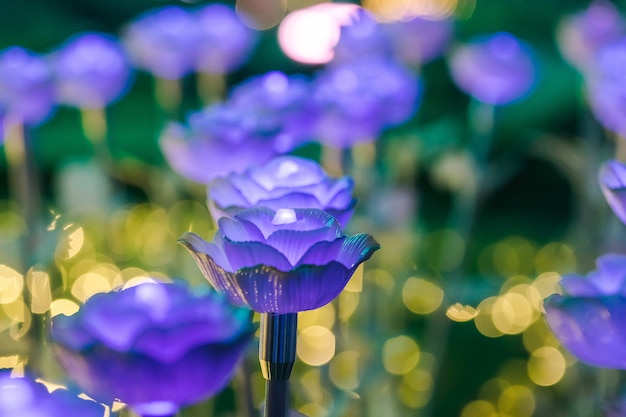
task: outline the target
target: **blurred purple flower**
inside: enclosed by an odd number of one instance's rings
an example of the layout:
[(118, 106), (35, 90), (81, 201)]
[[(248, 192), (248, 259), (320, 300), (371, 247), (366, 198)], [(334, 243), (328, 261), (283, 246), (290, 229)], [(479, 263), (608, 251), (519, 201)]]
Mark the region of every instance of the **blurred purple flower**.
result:
[(197, 47), (195, 68), (200, 72), (215, 74), (224, 74), (241, 66), (248, 58), (257, 41), (258, 33), (243, 23), (236, 11), (229, 6), (215, 3), (201, 8), (196, 12), (199, 28), (199, 36), (196, 46)]
[(53, 68), (56, 78), (56, 86), (58, 99), (62, 103), (81, 108), (103, 108), (108, 104), (120, 97), (126, 90), (129, 84), (129, 78), (131, 71), (127, 56), (116, 38), (107, 35), (95, 33), (86, 33), (71, 38), (53, 54)]
[(587, 70), (594, 65), (596, 52), (604, 46), (618, 40), (626, 34), (626, 25), (618, 10), (610, 1), (602, 0), (594, 0), (586, 10), (580, 12), (562, 19), (557, 31), (557, 42), (561, 53), (568, 62), (582, 72)]
[(371, 236), (364, 234), (349, 236), (342, 235), (340, 225), (334, 217), (318, 209), (282, 209), (252, 208), (240, 212), (231, 219), (223, 216), (218, 222), (219, 228), (210, 244), (193, 233), (185, 233), (180, 241), (191, 253), (205, 276), (214, 288), (223, 293), (235, 304), (246, 305), (258, 312), (291, 313), (319, 308), (336, 298), (345, 286), (358, 266), (370, 257), (380, 246)]
[(275, 143), (280, 127), (274, 121), (265, 119), (261, 114), (247, 112), (245, 108), (222, 103), (217, 103), (189, 116), (187, 126), (172, 122), (163, 132), (160, 141), (161, 148), (170, 166), (180, 174), (193, 181), (207, 184), (217, 177), (227, 175), (233, 172), (241, 173), (251, 166), (264, 163), (276, 155)]
[(99, 401), (108, 402), (116, 398), (128, 404), (140, 415), (173, 415), (179, 407), (200, 401), (220, 391), (228, 382), (253, 333), (248, 312), (231, 308), (222, 297), (218, 297), (215, 293), (194, 294), (183, 284), (146, 283), (116, 292), (93, 295), (74, 316), (59, 315), (53, 318), (51, 335), (58, 358), (70, 377), (89, 395)]
[(448, 19), (444, 20), (429, 20), (418, 17), (408, 21), (400, 21), (384, 25), (384, 29), (390, 37), (395, 57), (407, 64), (414, 66), (420, 66), (440, 56), (445, 50), (449, 44), (453, 33), (452, 21)]
[(5, 108), (5, 116), (8, 120), (29, 125), (36, 125), (44, 121), (51, 115), (54, 108), (54, 93), (51, 69), (46, 61), (40, 56), (20, 47), (14, 46), (0, 52), (0, 107)]
[(124, 42), (131, 58), (137, 67), (144, 69), (161, 78), (168, 79), (179, 79), (192, 70), (196, 59), (196, 50), (199, 40), (198, 27), (195, 17), (185, 9), (177, 6), (168, 6), (147, 12), (136, 19), (125, 29)]
[(626, 224), (626, 164), (616, 160), (611, 160), (602, 165), (599, 172), (599, 182), (605, 198), (615, 214), (622, 222)]
[(597, 52), (593, 67), (587, 71), (585, 81), (591, 110), (598, 121), (606, 128), (620, 135), (626, 135), (626, 120), (623, 115), (626, 110), (626, 73), (623, 69), (626, 64), (626, 37), (619, 41), (606, 45)]
[(495, 34), (478, 38), (470, 43), (459, 46), (452, 50), (449, 60), (449, 66), (452, 77), (458, 87), (478, 101), (494, 105), (504, 105), (518, 100), (527, 95), (534, 85), (536, 76), (535, 65), (529, 47), (509, 33), (501, 32)]
[(559, 281), (564, 291), (564, 295), (556, 294), (544, 300), (547, 322), (558, 339), (570, 352), (583, 362), (594, 366), (621, 369), (626, 369), (626, 296), (626, 255), (608, 254), (597, 259), (597, 270), (590, 273), (585, 277), (577, 275), (567, 275)]
[(0, 376), (0, 417), (65, 417), (69, 416), (92, 417), (103, 417), (106, 413), (102, 405), (90, 400), (85, 400), (73, 395), (65, 389), (58, 389), (50, 393), (43, 384), (36, 382), (28, 376), (21, 378), (12, 378), (9, 371), (1, 371)]
[(327, 175), (319, 164), (312, 160), (291, 156), (281, 156), (272, 160), (262, 167), (252, 167), (242, 174), (232, 174), (227, 177), (215, 180), (208, 188), (209, 207), (214, 219), (226, 216), (233, 216), (244, 209), (260, 206), (276, 210), (283, 208), (309, 208), (322, 209), (336, 218), (342, 227), (346, 226), (353, 213), (356, 201), (352, 196), (354, 182), (350, 177), (332, 178)]
[(390, 23), (380, 23), (366, 10), (360, 9), (352, 18), (348, 25), (342, 26), (340, 37), (334, 49), (333, 63), (343, 63), (367, 58), (394, 59), (409, 65), (419, 66), (441, 55), (452, 37), (452, 24), (450, 20), (430, 20), (417, 18), (407, 21), (401, 21)]
[(375, 58), (370, 58), (331, 66), (320, 72), (316, 80), (313, 98), (320, 114), (317, 124), (317, 132), (318, 140), (328, 145), (340, 148), (348, 147), (360, 142), (375, 140), (384, 128), (402, 123), (412, 116), (417, 108), (419, 93), (419, 79), (402, 65), (392, 60)]
[(360, 9), (352, 15), (349, 24), (342, 26), (340, 30), (340, 36), (338, 41), (334, 48), (334, 54), (333, 63), (342, 63), (369, 58), (391, 58), (392, 54), (392, 45), (391, 40), (383, 28), (387, 25), (379, 24), (373, 16), (364, 9)]
[(245, 81), (233, 89), (228, 100), (229, 104), (249, 114), (256, 114), (268, 124), (274, 124), (277, 130), (275, 142), (276, 151), (282, 153), (287, 152), (313, 139), (313, 130), (316, 120), (316, 109), (311, 100), (312, 89), (311, 82), (303, 76), (290, 76), (278, 71), (273, 71)]

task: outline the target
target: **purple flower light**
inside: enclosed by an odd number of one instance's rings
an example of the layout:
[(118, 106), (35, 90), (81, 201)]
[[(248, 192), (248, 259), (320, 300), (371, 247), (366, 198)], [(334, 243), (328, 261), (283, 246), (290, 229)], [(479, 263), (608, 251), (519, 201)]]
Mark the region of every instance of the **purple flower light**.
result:
[(115, 38), (106, 35), (95, 33), (88, 33), (73, 37), (69, 40), (58, 50), (53, 55), (53, 68), (55, 73), (58, 100), (62, 103), (81, 108), (103, 108), (108, 104), (118, 98), (126, 91), (131, 71), (128, 60), (124, 51)]
[(92, 401), (82, 399), (63, 389), (58, 389), (50, 393), (43, 384), (36, 382), (28, 376), (21, 378), (11, 378), (9, 371), (1, 371), (0, 376), (0, 417), (64, 417), (69, 416), (92, 417), (102, 417), (106, 412), (102, 405)]
[(209, 209), (215, 219), (225, 216), (232, 216), (247, 208), (261, 206), (276, 210), (283, 208), (309, 208), (322, 209), (336, 218), (343, 228), (347, 224), (353, 213), (356, 201), (352, 196), (354, 181), (349, 177), (335, 179), (328, 176), (319, 164), (311, 160), (290, 156), (282, 156), (272, 160), (262, 167), (252, 167), (242, 174), (232, 174), (226, 178), (218, 178), (208, 188)]
[(280, 128), (274, 121), (265, 119), (261, 114), (248, 112), (244, 109), (232, 105), (220, 103), (208, 107), (202, 111), (189, 115), (187, 127), (177, 123), (171, 123), (162, 134), (160, 142), (161, 148), (169, 164), (180, 174), (193, 181), (207, 184), (217, 177), (227, 175), (233, 172), (241, 173), (251, 166), (264, 163), (277, 154), (274, 143)]
[(195, 17), (185, 9), (175, 6), (167, 6), (146, 13), (140, 16), (126, 28), (124, 39), (126, 47), (131, 58), (138, 67), (146, 70), (161, 78), (168, 79), (179, 79), (191, 71), (196, 61), (196, 50), (199, 39), (198, 30)]
[(200, 72), (215, 74), (224, 74), (239, 67), (246, 61), (255, 45), (258, 33), (243, 23), (237, 13), (232, 8), (222, 4), (211, 4), (202, 8), (196, 12), (199, 28), (199, 36), (197, 45), (195, 69)]
[(590, 273), (585, 277), (577, 275), (566, 275), (560, 282), (564, 295), (555, 294), (545, 300), (544, 305), (548, 324), (561, 343), (580, 360), (594, 366), (621, 369), (626, 369), (626, 296), (626, 255), (608, 254), (597, 259), (597, 270)]
[(320, 141), (333, 147), (344, 148), (361, 142), (374, 140), (384, 128), (404, 122), (415, 112), (419, 94), (419, 83), (417, 78), (405, 67), (391, 60), (372, 58), (331, 66), (319, 74), (315, 82), (314, 99), (320, 113), (320, 117), (317, 123), (317, 134)]
[(594, 0), (586, 10), (564, 18), (560, 23), (557, 33), (557, 38), (559, 49), (566, 60), (580, 71), (584, 72), (594, 65), (596, 52), (604, 46), (618, 40), (626, 34), (626, 25), (618, 10), (610, 1), (602, 0)]
[(273, 71), (261, 76), (255, 77), (240, 84), (233, 89), (229, 98), (229, 104), (249, 114), (256, 114), (268, 124), (274, 124), (277, 129), (275, 144), (276, 151), (281, 153), (288, 152), (308, 141), (312, 140), (314, 126), (317, 119), (316, 109), (311, 101), (312, 87), (310, 81), (302, 76), (288, 76), (281, 72)]
[(46, 61), (39, 56), (23, 48), (15, 46), (0, 52), (0, 107), (4, 107), (6, 119), (29, 125), (36, 125), (46, 120), (51, 114), (54, 108), (54, 95), (51, 70)]
[(235, 304), (246, 305), (260, 313), (292, 313), (319, 308), (337, 297), (359, 265), (370, 257), (380, 246), (371, 236), (364, 234), (349, 236), (342, 235), (340, 225), (334, 217), (319, 209), (280, 209), (254, 208), (242, 211), (231, 219), (223, 216), (218, 222), (219, 228), (212, 242), (207, 242), (193, 233), (187, 233), (179, 240), (191, 253), (205, 276), (214, 288), (223, 293)]
[(626, 38), (605, 46), (596, 54), (593, 66), (587, 72), (585, 80), (591, 109), (597, 120), (606, 128), (620, 135), (626, 135), (626, 121), (623, 115), (626, 108), (626, 72), (622, 71), (626, 63)]
[(626, 223), (626, 164), (616, 160), (611, 160), (602, 165), (599, 172), (599, 182), (605, 198), (615, 214), (623, 223)]
[(341, 27), (339, 39), (334, 49), (334, 54), (333, 63), (341, 63), (368, 58), (391, 58), (392, 54), (392, 45), (391, 40), (383, 28), (386, 26), (378, 23), (370, 13), (363, 9), (359, 9), (351, 18), (349, 24)]
[(530, 48), (511, 34), (502, 32), (479, 38), (470, 43), (455, 48), (450, 55), (449, 66), (453, 80), (459, 88), (477, 100), (488, 104), (499, 105), (507, 104), (519, 100), (529, 93), (535, 82), (535, 65), (531, 55)]
[[(227, 384), (239, 359), (251, 338), (253, 331), (246, 310), (234, 310), (213, 293), (203, 295), (193, 294), (182, 284), (156, 284), (148, 283), (120, 291), (96, 295), (89, 299), (75, 315), (53, 317), (51, 338), (55, 344), (57, 356), (67, 372), (87, 394), (100, 401), (109, 402), (115, 398), (127, 403), (140, 415), (173, 415), (179, 407), (200, 401), (218, 392)], [(155, 408), (161, 409), (162, 413), (151, 414)]]
[(384, 28), (391, 40), (395, 56), (404, 63), (415, 66), (420, 66), (440, 56), (448, 46), (452, 36), (453, 29), (451, 20), (430, 20), (419, 18), (415, 18), (408, 21), (400, 21), (385, 25)]

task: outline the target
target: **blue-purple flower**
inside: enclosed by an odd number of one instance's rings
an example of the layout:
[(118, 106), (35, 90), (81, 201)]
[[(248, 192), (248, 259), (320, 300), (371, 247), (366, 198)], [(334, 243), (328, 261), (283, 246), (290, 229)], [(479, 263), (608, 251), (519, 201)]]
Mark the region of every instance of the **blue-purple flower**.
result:
[(590, 273), (585, 277), (573, 274), (565, 276), (560, 282), (564, 295), (554, 294), (544, 301), (547, 321), (550, 327), (561, 343), (574, 355), (583, 362), (594, 366), (621, 369), (626, 369), (626, 255), (608, 254), (597, 259), (597, 270)]
[(626, 64), (626, 37), (619, 41), (606, 45), (597, 52), (593, 65), (588, 68), (585, 80), (589, 103), (592, 111), (597, 120), (606, 128), (620, 135), (626, 135), (626, 121), (623, 115), (626, 110), (626, 72), (622, 70)]
[(219, 227), (211, 243), (192, 233), (184, 234), (180, 241), (191, 253), (204, 275), (214, 288), (223, 293), (235, 304), (248, 306), (257, 312), (292, 313), (319, 308), (336, 298), (345, 286), (358, 266), (372, 255), (379, 247), (378, 243), (366, 233), (349, 236), (342, 235), (341, 226), (334, 217), (318, 209), (284, 209), (252, 208), (235, 215), (233, 219), (223, 217), (218, 221)]
[(248, 311), (232, 309), (223, 298), (214, 293), (194, 294), (183, 284), (147, 283), (114, 292), (94, 295), (72, 316), (59, 315), (53, 318), (51, 336), (58, 358), (70, 377), (89, 395), (99, 401), (106, 402), (118, 399), (128, 404), (140, 415), (173, 415), (179, 407), (200, 401), (220, 391), (228, 382), (253, 333)]
[(501, 32), (492, 35), (481, 37), (467, 44), (461, 45), (453, 49), (449, 59), (449, 67), (453, 80), (459, 88), (480, 102), (495, 105), (509, 104), (522, 98), (528, 94), (534, 85), (536, 76), (535, 64), (529, 47), (510, 33)]
[(276, 155), (275, 142), (281, 128), (272, 120), (267, 120), (260, 114), (226, 103), (217, 103), (189, 116), (187, 126), (177, 123), (169, 124), (161, 135), (160, 143), (161, 148), (170, 166), (180, 174), (193, 181), (207, 184), (219, 176), (225, 176), (233, 172), (241, 173), (251, 166), (264, 163)]
[(104, 407), (96, 402), (79, 398), (65, 389), (58, 389), (50, 393), (43, 384), (35, 381), (28, 375), (22, 378), (12, 378), (7, 370), (0, 372), (0, 417), (65, 417), (69, 416), (92, 417), (102, 417), (106, 414)]
[(566, 16), (559, 25), (557, 36), (558, 45), (561, 53), (568, 62), (582, 72), (587, 70), (594, 65), (596, 53), (603, 47), (618, 40), (626, 34), (626, 25), (617, 8), (610, 1), (602, 0), (594, 0), (585, 10), (570, 16)]
[(450, 19), (440, 20), (430, 20), (417, 17), (408, 21), (398, 21), (383, 26), (383, 30), (387, 32), (392, 44), (392, 48), (397, 59), (407, 64), (414, 66), (420, 66), (442, 55), (448, 46), (452, 38), (453, 30), (452, 22)]
[(317, 117), (316, 108), (311, 100), (312, 88), (310, 80), (302, 76), (294, 75), (289, 76), (279, 71), (272, 71), (263, 75), (251, 78), (238, 85), (232, 90), (228, 100), (229, 104), (241, 111), (263, 119), (266, 124), (275, 126), (276, 132), (274, 146), (277, 151), (281, 153), (287, 152), (313, 139), (313, 131)]
[(383, 29), (386, 25), (380, 24), (367, 10), (360, 9), (352, 15), (349, 24), (342, 26), (340, 32), (340, 36), (338, 41), (334, 48), (334, 52), (333, 63), (340, 63), (374, 57), (377, 58), (391, 58), (392, 54), (392, 44), (387, 32)]
[(617, 160), (611, 160), (602, 165), (599, 172), (599, 182), (605, 198), (615, 214), (623, 223), (626, 223), (626, 164)]
[(150, 72), (158, 77), (166, 79), (178, 79), (186, 75), (194, 68), (196, 61), (196, 50), (199, 39), (196, 18), (186, 9), (176, 6), (167, 6), (143, 14), (133, 21), (126, 29), (124, 37), (125, 45), (131, 58), (136, 66)]
[(232, 174), (227, 177), (216, 179), (208, 188), (209, 209), (215, 219), (225, 216), (232, 216), (244, 209), (260, 206), (276, 210), (283, 208), (312, 208), (321, 209), (334, 216), (344, 228), (353, 214), (356, 201), (352, 196), (354, 182), (349, 176), (336, 179), (328, 176), (316, 161), (292, 156), (281, 156), (273, 159), (263, 166), (250, 167), (244, 174)]
[(195, 67), (197, 71), (213, 74), (224, 74), (233, 70), (245, 63), (256, 43), (258, 33), (242, 22), (238, 14), (230, 7), (223, 4), (214, 3), (199, 9), (196, 14), (198, 29), (198, 37)]
[(129, 78), (131, 71), (127, 56), (116, 38), (107, 35), (95, 33), (87, 33), (72, 37), (53, 54), (53, 65), (58, 100), (62, 103), (79, 108), (102, 108), (118, 98), (125, 92), (129, 84)]
[(54, 91), (52, 80), (52, 72), (48, 63), (40, 56), (21, 47), (14, 46), (0, 52), (0, 106), (4, 109), (7, 120), (28, 125), (36, 125), (47, 119), (51, 114), (55, 106)]
[(406, 121), (416, 110), (420, 91), (418, 78), (401, 64), (389, 59), (373, 57), (330, 66), (319, 74), (315, 81), (315, 86), (313, 98), (320, 114), (316, 129), (318, 140), (328, 145), (339, 148), (345, 148), (360, 142), (375, 140), (383, 129)]

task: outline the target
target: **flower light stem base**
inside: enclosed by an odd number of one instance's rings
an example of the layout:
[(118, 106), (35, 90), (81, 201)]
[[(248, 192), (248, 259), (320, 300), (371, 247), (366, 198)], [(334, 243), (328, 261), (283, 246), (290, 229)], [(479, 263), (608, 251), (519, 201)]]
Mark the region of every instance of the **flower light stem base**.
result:
[(288, 381), (295, 361), (296, 353), (297, 327), (297, 313), (278, 314), (274, 313), (264, 313), (261, 317), (261, 326), (259, 352), (259, 358), (262, 372), (266, 381), (265, 417), (287, 417)]

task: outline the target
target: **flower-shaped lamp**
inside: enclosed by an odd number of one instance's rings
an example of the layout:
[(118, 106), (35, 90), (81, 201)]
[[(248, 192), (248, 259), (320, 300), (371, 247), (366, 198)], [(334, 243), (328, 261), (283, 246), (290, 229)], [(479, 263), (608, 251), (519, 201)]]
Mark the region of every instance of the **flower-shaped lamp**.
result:
[(58, 100), (68, 105), (80, 108), (92, 108), (99, 109), (104, 107), (121, 96), (126, 90), (129, 84), (129, 78), (131, 71), (129, 62), (123, 49), (116, 39), (107, 35), (95, 33), (86, 33), (74, 37), (69, 40), (53, 54), (53, 65)]
[(495, 105), (509, 104), (522, 98), (529, 93), (535, 82), (535, 64), (528, 46), (509, 33), (501, 32), (492, 35), (481, 37), (467, 44), (459, 46), (452, 50), (449, 61), (449, 67), (453, 80), (459, 88), (480, 102)]
[(253, 333), (248, 311), (235, 310), (215, 293), (195, 294), (184, 284), (146, 283), (114, 292), (94, 295), (72, 316), (59, 315), (53, 318), (51, 336), (58, 358), (70, 377), (89, 395), (103, 403), (118, 399), (129, 404), (140, 416), (173, 416), (179, 407), (200, 401), (218, 392), (227, 384)]

